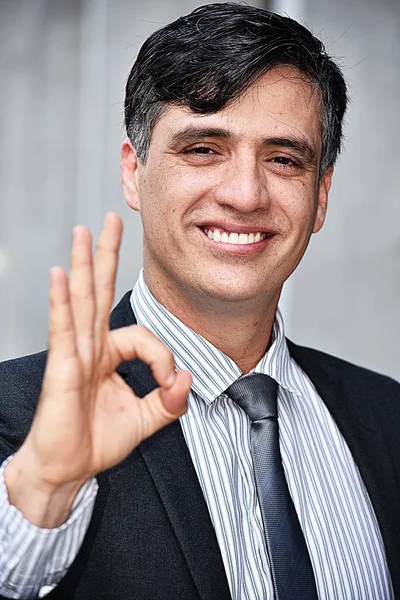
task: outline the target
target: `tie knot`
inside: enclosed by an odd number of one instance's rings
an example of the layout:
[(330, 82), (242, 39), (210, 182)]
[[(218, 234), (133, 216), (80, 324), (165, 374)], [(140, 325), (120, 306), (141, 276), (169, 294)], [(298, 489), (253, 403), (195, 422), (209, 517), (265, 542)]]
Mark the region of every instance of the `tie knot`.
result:
[(226, 391), (225, 394), (238, 404), (247, 414), (251, 421), (256, 421), (266, 418), (277, 418), (277, 390), (278, 386), (276, 381), (267, 375), (255, 373), (238, 378)]

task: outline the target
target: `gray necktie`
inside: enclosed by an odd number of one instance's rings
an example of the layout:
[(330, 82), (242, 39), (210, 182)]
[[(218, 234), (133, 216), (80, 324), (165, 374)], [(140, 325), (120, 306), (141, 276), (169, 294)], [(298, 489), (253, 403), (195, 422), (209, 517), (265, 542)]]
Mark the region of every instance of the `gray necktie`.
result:
[(267, 375), (257, 374), (240, 377), (224, 392), (245, 411), (251, 420), (251, 448), (257, 489), (261, 510), (271, 567), (276, 600), (313, 600), (318, 598), (312, 566), (300, 524), (287, 485), (279, 448), (279, 436), (277, 406), (277, 383)]

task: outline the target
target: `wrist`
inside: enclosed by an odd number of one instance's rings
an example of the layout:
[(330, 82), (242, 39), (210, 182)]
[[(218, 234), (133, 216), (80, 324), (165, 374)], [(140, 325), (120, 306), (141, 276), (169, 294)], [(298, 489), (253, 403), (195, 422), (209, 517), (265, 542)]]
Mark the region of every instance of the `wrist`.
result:
[(77, 481), (55, 484), (46, 480), (34, 466), (34, 460), (26, 459), (22, 447), (6, 466), (4, 472), (4, 476), (9, 502), (19, 510), (28, 521), (39, 527), (49, 529), (59, 527), (68, 519), (75, 497), (85, 481)]

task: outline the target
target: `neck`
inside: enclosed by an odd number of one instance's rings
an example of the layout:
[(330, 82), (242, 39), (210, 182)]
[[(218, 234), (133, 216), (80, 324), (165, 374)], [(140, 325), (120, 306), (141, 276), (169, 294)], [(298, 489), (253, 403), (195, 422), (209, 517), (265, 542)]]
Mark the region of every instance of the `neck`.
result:
[(218, 298), (200, 298), (197, 292), (193, 298), (189, 292), (185, 293), (181, 290), (165, 290), (146, 276), (146, 283), (154, 296), (167, 310), (173, 314), (186, 325), (198, 333), (235, 362), (244, 375), (256, 366), (270, 346), (272, 329), (280, 293), (276, 293), (271, 297), (252, 299), (240, 302), (232, 301), (222, 301)]

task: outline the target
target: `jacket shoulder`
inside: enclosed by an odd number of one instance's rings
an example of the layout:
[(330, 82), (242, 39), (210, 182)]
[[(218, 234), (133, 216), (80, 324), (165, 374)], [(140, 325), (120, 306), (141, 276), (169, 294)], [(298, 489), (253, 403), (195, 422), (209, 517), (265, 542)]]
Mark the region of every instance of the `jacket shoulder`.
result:
[(350, 393), (353, 391), (358, 395), (361, 393), (369, 397), (379, 395), (380, 398), (389, 398), (400, 402), (400, 383), (390, 377), (321, 351), (307, 347), (300, 346), (287, 339), (290, 353), (295, 360), (306, 373), (318, 371), (322, 374), (345, 387)]
[(47, 351), (7, 361), (0, 363), (0, 460), (4, 460), (6, 456), (17, 449), (25, 438), (29, 430), (35, 411), (40, 394), (43, 376), (46, 363)]

